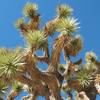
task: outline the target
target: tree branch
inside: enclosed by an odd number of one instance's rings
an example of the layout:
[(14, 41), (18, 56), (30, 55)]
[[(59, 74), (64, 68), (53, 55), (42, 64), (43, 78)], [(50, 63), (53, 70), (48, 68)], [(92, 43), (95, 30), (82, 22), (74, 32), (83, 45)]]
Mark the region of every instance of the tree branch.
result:
[(15, 100), (13, 99), (19, 95), (19, 92), (12, 90), (10, 94), (8, 95), (7, 100)]
[(20, 82), (24, 84), (28, 84), (26, 85), (31, 86), (33, 82), (32, 81), (32, 80), (28, 78), (23, 75), (20, 74), (20, 75), (15, 78), (15, 81), (16, 79), (19, 83)]
[(34, 98), (33, 95), (34, 94), (30, 94), (26, 96), (24, 96), (23, 95), (22, 100), (36, 100), (32, 98)]
[(46, 62), (48, 65), (50, 63), (50, 59), (48, 57), (44, 56), (36, 56), (35, 54), (35, 59), (41, 62)]

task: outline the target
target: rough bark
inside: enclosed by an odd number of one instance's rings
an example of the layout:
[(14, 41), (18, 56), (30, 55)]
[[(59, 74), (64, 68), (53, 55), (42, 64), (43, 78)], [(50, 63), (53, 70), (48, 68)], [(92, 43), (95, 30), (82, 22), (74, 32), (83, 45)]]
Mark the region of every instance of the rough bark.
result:
[(88, 87), (83, 89), (83, 90), (86, 94), (89, 99), (92, 100), (96, 100), (96, 96), (98, 93), (98, 92), (95, 86), (94, 87), (94, 83), (90, 83), (92, 84)]

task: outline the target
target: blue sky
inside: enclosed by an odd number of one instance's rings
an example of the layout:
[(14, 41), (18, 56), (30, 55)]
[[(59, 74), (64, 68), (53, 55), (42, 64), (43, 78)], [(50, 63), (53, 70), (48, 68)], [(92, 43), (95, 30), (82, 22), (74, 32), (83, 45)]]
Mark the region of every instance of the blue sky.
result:
[[(93, 51), (97, 53), (99, 61), (100, 61), (100, 26), (100, 0), (60, 0), (61, 3), (66, 3), (70, 5), (74, 10), (74, 16), (78, 19), (80, 23), (80, 27), (79, 34), (81, 34), (83, 38), (84, 42), (84, 47), (83, 49), (77, 57), (72, 59), (77, 59), (80, 57), (84, 58), (85, 52), (92, 50)], [(0, 0), (0, 47), (14, 48), (14, 47), (23, 45), (24, 42), (19, 33), (19, 32), (14, 26), (15, 21), (19, 18), (23, 16), (22, 11), (23, 7), (27, 1), (27, 0)], [(44, 23), (46, 22), (54, 17), (55, 17), (55, 9), (58, 3), (58, 0), (29, 0), (28, 1), (37, 3), (39, 6), (39, 11), (41, 14), (42, 21), (42, 25), (46, 24)], [(100, 99), (100, 97), (98, 97), (98, 100)], [(42, 100), (41, 98), (37, 100)], [(15, 100), (19, 100), (21, 99), (17, 99)], [(24, 95), (26, 94), (21, 94)]]

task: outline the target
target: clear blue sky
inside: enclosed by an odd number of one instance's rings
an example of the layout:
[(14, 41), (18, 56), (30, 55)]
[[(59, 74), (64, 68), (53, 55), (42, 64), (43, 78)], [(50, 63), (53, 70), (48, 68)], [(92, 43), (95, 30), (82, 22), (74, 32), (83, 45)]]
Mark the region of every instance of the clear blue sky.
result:
[[(100, 60), (100, 0), (60, 0), (62, 4), (63, 3), (66, 3), (70, 5), (74, 10), (74, 16), (79, 19), (80, 24), (81, 28), (80, 27), (79, 33), (83, 36), (84, 42), (84, 47), (83, 49), (77, 58), (78, 59), (80, 57), (84, 58), (85, 52), (88, 51), (93, 50), (98, 56), (99, 62)], [(22, 13), (23, 6), (24, 6), (27, 1), (28, 0), (0, 0), (0, 47), (4, 47), (13, 48), (20, 45), (20, 47), (24, 43), (22, 38), (21, 38), (19, 33), (17, 29), (14, 26), (14, 22), (19, 18), (23, 16)], [(55, 10), (57, 3), (58, 5), (58, 0), (29, 0), (29, 1), (37, 3), (39, 6), (39, 11), (41, 14), (42, 21), (42, 25), (46, 22), (51, 19), (55, 16)], [(100, 100), (100, 97), (98, 97), (98, 100)], [(24, 95), (26, 94), (22, 94), (20, 95)], [(38, 100), (42, 100), (41, 98)], [(15, 100), (19, 100), (21, 99), (17, 99)]]

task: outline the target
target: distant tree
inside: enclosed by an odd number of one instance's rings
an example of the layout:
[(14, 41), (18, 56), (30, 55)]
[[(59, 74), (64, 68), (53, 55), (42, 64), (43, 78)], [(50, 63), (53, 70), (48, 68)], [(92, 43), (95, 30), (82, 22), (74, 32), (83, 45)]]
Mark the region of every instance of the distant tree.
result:
[[(22, 91), (26, 91), (30, 94), (28, 96), (22, 97), (22, 100), (36, 100), (38, 96), (43, 96), (48, 100), (63, 100), (63, 97), (61, 97), (60, 93), (63, 92), (67, 95), (68, 95), (68, 99), (72, 100), (72, 96), (71, 91), (74, 90), (76, 91), (76, 100), (95, 100), (97, 94), (100, 93), (100, 64), (97, 60), (97, 57), (95, 53), (91, 51), (86, 53), (86, 63), (84, 64), (83, 65), (81, 57), (78, 61), (74, 62), (71, 60), (71, 56), (76, 57), (81, 50), (83, 46), (83, 42), (81, 36), (76, 34), (79, 27), (79, 23), (77, 21), (72, 15), (73, 9), (69, 6), (65, 4), (58, 5), (57, 10), (57, 16), (52, 20), (47, 22), (43, 28), (40, 28), (40, 15), (38, 12), (38, 7), (36, 4), (28, 2), (25, 6), (23, 11), (24, 17), (20, 19), (16, 22), (16, 26), (21, 32), (22, 37), (25, 39), (26, 43), (24, 49), (23, 47), (19, 47), (15, 49), (12, 49), (0, 48), (0, 100), (3, 99), (4, 93), (4, 89), (6, 92), (7, 88), (11, 88), (11, 92), (7, 95), (7, 100), (14, 100), (14, 98), (18, 96)], [(38, 62), (42, 62), (47, 63), (48, 67), (46, 71), (40, 70), (39, 65), (38, 67)], [(59, 34), (53, 42), (52, 44), (52, 48), (49, 48), (50, 42), (47, 37), (49, 37), (53, 38), (55, 33), (59, 33)], [(61, 52), (63, 52), (63, 56), (66, 63), (63, 65), (61, 61), (60, 63), (60, 58)], [(36, 53), (38, 49), (44, 52), (43, 56), (40, 56)]]

